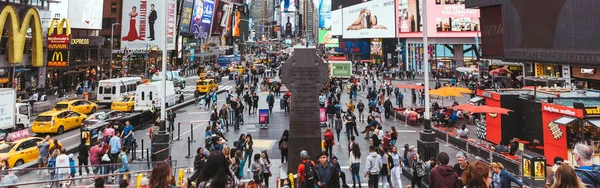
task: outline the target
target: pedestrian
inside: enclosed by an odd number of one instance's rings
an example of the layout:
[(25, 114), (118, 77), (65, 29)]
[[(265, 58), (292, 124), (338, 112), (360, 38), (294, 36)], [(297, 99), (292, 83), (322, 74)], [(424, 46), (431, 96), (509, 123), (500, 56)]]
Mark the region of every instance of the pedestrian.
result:
[(341, 115), (340, 114), (336, 114), (334, 122), (334, 127), (336, 131), (337, 135), (338, 144), (339, 146), (340, 138), (340, 134), (343, 127), (343, 122), (341, 118)]
[(411, 183), (411, 187), (415, 188), (413, 187), (417, 186), (422, 187), (421, 181), (423, 176), (425, 176), (426, 173), (424, 165), (424, 162), (420, 159), (418, 154), (415, 154), (413, 157), (411, 167), (411, 172), (412, 176)]
[(212, 105), (211, 100), (212, 98), (210, 94), (210, 90), (208, 93), (206, 93), (204, 97), (205, 101), (205, 109), (211, 109)]
[(121, 166), (121, 167), (117, 169), (117, 172), (120, 173), (127, 173), (124, 175), (119, 176), (119, 181), (121, 181), (124, 179), (130, 179), (130, 178), (129, 174), (127, 174), (130, 170), (128, 163), (129, 163), (128, 160), (127, 153), (126, 155), (128, 148), (126, 147), (122, 147), (117, 159), (117, 163), (122, 165)]
[(587, 145), (580, 143), (575, 145), (573, 152), (573, 158), (576, 163), (580, 168), (575, 169), (577, 175), (586, 186), (588, 188), (595, 188), (600, 187), (600, 165), (593, 163), (592, 158), (594, 152), (593, 148)]
[(337, 172), (337, 169), (333, 168), (331, 164), (329, 163), (329, 159), (333, 157), (326, 152), (324, 151), (320, 153), (319, 159), (319, 163), (316, 168), (316, 169), (318, 176), (319, 182), (318, 180), (317, 185), (320, 187), (331, 188), (336, 188), (340, 187), (339, 184), (339, 176)]
[(370, 140), (371, 146), (378, 147), (380, 146), (381, 142), (381, 140), (379, 138), (379, 130), (375, 129), (373, 133), (370, 138)]
[(253, 113), (252, 108), (253, 110), (253, 103), (254, 105), (253, 97), (247, 92), (246, 92), (243, 97), (245, 102), (248, 107), (248, 114), (252, 114)]
[(306, 150), (302, 150), (300, 153), (301, 160), (302, 160), (300, 164), (298, 166), (297, 180), (294, 182), (297, 182), (295, 187), (300, 188), (314, 188), (318, 182), (318, 175), (316, 171), (316, 165), (314, 161), (310, 160), (310, 156)]
[[(78, 157), (79, 172), (79, 176), (83, 176), (87, 174), (89, 174), (89, 167), (87, 166), (88, 164), (89, 152), (87, 152), (92, 150), (90, 148), (89, 150), (86, 144), (85, 145), (85, 140), (82, 140), (81, 144), (78, 147), (79, 154)], [(86, 173), (84, 175), (82, 168), (85, 168)]]
[(511, 183), (513, 182), (519, 186), (517, 187), (522, 187), (526, 188), (528, 186), (524, 186), (523, 183), (516, 178), (510, 173), (505, 170), (503, 165), (502, 164), (497, 162), (493, 162), (490, 166), (492, 173), (493, 181), (492, 179), (492, 184), (494, 188), (509, 188), (511, 187)]
[[(50, 136), (48, 135), (46, 135), (45, 139), (37, 143), (38, 151), (39, 149), (38, 160), (38, 168), (42, 169), (41, 168), (46, 166), (48, 162), (49, 152), (49, 148), (50, 144), (49, 142)], [(36, 174), (40, 174), (42, 170), (38, 170)]]
[(360, 169), (360, 164), (361, 154), (360, 149), (358, 144), (352, 144), (351, 147), (351, 149), (349, 157), (349, 170), (350, 170), (352, 174), (353, 188), (356, 188), (356, 182), (358, 182), (359, 188), (361, 188), (359, 171)]
[(391, 177), (391, 170), (394, 166), (393, 165), (392, 157), (388, 155), (387, 150), (382, 147), (379, 148), (379, 153), (381, 156), (382, 168), (380, 172), (380, 178), (382, 183), (382, 187), (386, 187), (386, 179), (389, 186), (393, 185), (392, 184)]
[[(174, 113), (172, 109), (169, 109), (168, 113), (167, 114), (167, 119), (169, 123), (169, 132), (173, 133), (175, 130), (174, 126), (175, 120), (176, 116), (177, 117), (176, 113)], [(130, 145), (126, 145), (130, 147), (132, 146)], [(129, 121), (125, 122), (128, 123), (129, 123)], [(122, 134), (125, 135), (127, 134)], [(128, 137), (123, 137), (126, 138)]]
[(326, 152), (330, 153), (332, 152), (332, 148), (335, 144), (333, 132), (332, 133), (331, 128), (326, 128), (323, 138), (323, 145), (325, 149)]
[[(152, 169), (149, 183), (150, 187), (151, 188), (176, 188), (178, 187), (172, 186), (172, 183), (174, 183), (175, 179), (172, 174), (172, 170), (170, 166), (167, 162), (158, 162)], [(183, 178), (182, 182), (181, 183), (181, 188), (187, 188), (188, 182), (187, 183), (187, 178)], [(225, 166), (225, 169), (229, 170)], [(198, 180), (197, 181), (199, 182), (201, 183), (203, 183)]]
[(267, 97), (267, 100), (269, 109), (269, 113), (272, 113), (272, 111), (274, 104), (275, 98), (272, 91), (271, 91)]
[[(103, 172), (101, 172), (100, 160), (102, 156), (101, 155), (101, 151), (102, 149), (100, 147), (101, 142), (95, 140), (93, 146), (89, 149), (89, 153), (90, 165), (94, 166), (93, 167), (93, 171), (94, 175), (97, 175)], [(83, 165), (82, 164), (81, 160), (79, 165)], [(81, 150), (79, 154), (82, 155)]]
[(271, 170), (271, 162), (268, 155), (266, 150), (261, 152), (261, 167), (262, 177), (264, 181), (265, 187), (266, 188), (270, 187), (269, 186), (269, 179), (272, 175)]
[(462, 174), (461, 178), (462, 184), (466, 186), (466, 187), (477, 188), (491, 188), (492, 178), (491, 169), (490, 171), (489, 165), (483, 162), (479, 161), (475, 161), (466, 167), (466, 168)]
[(564, 163), (564, 164), (559, 166), (555, 172), (553, 184), (549, 187), (552, 188), (585, 188), (590, 186), (585, 184), (584, 183), (579, 177), (576, 172), (576, 171), (570, 164)]
[(197, 172), (202, 172), (206, 164), (206, 157), (204, 154), (204, 149), (201, 147), (200, 146), (197, 150), (197, 155), (195, 156), (193, 166), (194, 164), (194, 171)]
[(359, 99), (359, 104), (358, 102), (357, 107), (359, 114), (359, 121), (364, 122), (364, 117), (363, 113), (365, 108), (364, 104), (361, 99), (360, 101)]
[(64, 148), (60, 150), (60, 156), (59, 154), (56, 158), (57, 178), (59, 181), (65, 179), (69, 176), (70, 171), (69, 166), (69, 158), (66, 154), (66, 148), (65, 150)]
[(329, 121), (329, 123), (327, 127), (330, 127), (334, 125), (335, 109), (333, 102), (333, 101), (330, 100), (327, 105), (326, 110), (327, 117)]
[(110, 152), (111, 162), (113, 164), (115, 164), (121, 148), (121, 138), (119, 137), (119, 133), (115, 133), (115, 134), (110, 140), (109, 144), (110, 148)]
[(390, 157), (393, 165), (390, 172), (391, 178), (390, 188), (391, 187), (395, 187), (396, 183), (397, 184), (399, 188), (402, 188), (402, 183), (401, 179), (402, 173), (402, 166), (401, 158), (402, 158), (398, 152), (397, 147), (393, 146), (392, 146), (390, 151), (388, 153), (389, 159)]
[(281, 163), (283, 164), (287, 162), (288, 160), (288, 147), (289, 135), (289, 131), (287, 130), (285, 130), (282, 135), (282, 136), (279, 141), (278, 144), (281, 155)]
[(396, 142), (397, 142), (398, 134), (398, 133), (395, 126), (392, 126), (391, 129), (391, 143), (390, 141), (391, 146), (395, 146)]
[(252, 100), (253, 104), (252, 105), (252, 109), (251, 109), (253, 114), (257, 113), (258, 106), (259, 100), (259, 96), (255, 93), (253, 93)]
[(219, 120), (221, 125), (221, 129), (223, 129), (223, 125), (224, 127), (225, 125), (226, 131), (229, 131), (229, 122), (227, 121), (228, 117), (228, 113), (227, 104), (223, 104), (221, 109), (219, 111)]
[[(261, 155), (257, 153), (253, 157), (254, 162), (251, 166), (250, 168), (253, 176), (252, 176), (255, 183), (259, 184), (259, 188), (261, 184), (262, 186), (261, 166), (260, 157)], [(268, 179), (267, 180), (268, 182)]]
[[(102, 168), (102, 174), (105, 175), (109, 174), (111, 169), (111, 167), (107, 164), (111, 164), (110, 149), (110, 145), (108, 144), (102, 144), (102, 148), (100, 152), (100, 156)], [(107, 177), (103, 177), (105, 178), (106, 181), (107, 179)]]
[(393, 109), (392, 103), (388, 97), (384, 103), (383, 108), (384, 106), (385, 112), (385, 118), (388, 119), (391, 117), (392, 113), (392, 107)]
[(74, 178), (76, 173), (76, 171), (75, 162), (73, 158), (75, 156), (72, 153), (68, 155), (69, 159), (69, 178)]
[(366, 167), (367, 173), (366, 171), (365, 177), (368, 177), (368, 184), (369, 188), (374, 188), (378, 187), (379, 174), (382, 167), (381, 157), (377, 152), (377, 147), (372, 145), (369, 148), (369, 152), (370, 152), (367, 158), (367, 163)]
[(460, 188), (461, 184), (458, 177), (456, 173), (452, 167), (448, 166), (449, 160), (449, 155), (445, 152), (440, 152), (437, 157), (437, 161), (441, 164), (435, 166), (430, 170), (429, 181), (429, 187), (450, 188)]
[(247, 162), (248, 162), (248, 172), (250, 172), (251, 165), (252, 161), (253, 147), (253, 142), (251, 133), (246, 135), (245, 143), (244, 145), (246, 146), (244, 150), (244, 161)]
[[(9, 170), (7, 175), (3, 176), (1, 182), (0, 180), (0, 185), (8, 185), (17, 184), (19, 183), (19, 179), (17, 175), (16, 177), (15, 170)], [(18, 186), (9, 186), (6, 188), (15, 188)]]
[(467, 167), (468, 167), (469, 163), (467, 160), (467, 156), (462, 152), (459, 151), (456, 155), (457, 163), (458, 164), (455, 164), (453, 168), (455, 172), (456, 172), (459, 177), (462, 177), (462, 174)]
[[(130, 121), (126, 121), (122, 131), (121, 135), (123, 135), (123, 145), (128, 147), (129, 148), (133, 148), (134, 143), (133, 142), (134, 137), (133, 134), (133, 125), (131, 125)], [(172, 131), (173, 131), (173, 129), (169, 129)]]
[(352, 138), (354, 135), (359, 136), (359, 133), (357, 129), (356, 120), (356, 116), (352, 113), (348, 112), (346, 116), (345, 115), (346, 131), (348, 139), (349, 141), (351, 136)]
[[(332, 168), (333, 166), (334, 171), (342, 181), (341, 182), (337, 181), (335, 185), (337, 185), (339, 188), (340, 183), (342, 186), (341, 187), (345, 188), (349, 187), (346, 182), (346, 174), (341, 170), (341, 166), (337, 157), (335, 156), (333, 156), (331, 162)], [(339, 179), (335, 179), (337, 180)]]

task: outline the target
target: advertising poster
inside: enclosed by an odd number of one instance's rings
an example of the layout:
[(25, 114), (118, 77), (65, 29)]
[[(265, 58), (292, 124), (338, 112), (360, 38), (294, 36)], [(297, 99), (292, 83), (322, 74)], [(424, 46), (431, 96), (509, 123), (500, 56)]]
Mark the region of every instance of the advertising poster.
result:
[[(399, 37), (412, 38), (422, 37), (423, 23), (428, 23), (428, 35), (431, 37), (466, 37), (470, 38), (475, 37), (480, 26), (480, 20), (479, 22), (480, 13), (479, 9), (466, 9), (463, 0), (437, 0), (433, 1), (413, 0), (396, 0), (397, 7), (397, 32)], [(423, 2), (427, 3), (427, 20), (426, 22), (422, 19), (423, 7)]]
[(395, 5), (393, 0), (375, 0), (344, 8), (342, 9), (343, 13), (343, 19), (342, 26), (343, 32), (343, 37), (351, 39), (354, 38), (391, 38), (395, 37), (395, 19), (387, 19), (395, 17), (394, 6)]
[(371, 42), (371, 55), (379, 55), (379, 56), (383, 55), (382, 50), (382, 41), (378, 39), (372, 39)]
[(281, 0), (280, 3), (280, 8), (281, 12), (295, 12), (296, 10), (296, 0)]
[(180, 32), (186, 34), (184, 33), (189, 33), (190, 30), (189, 30), (192, 18), (192, 16), (194, 9), (194, 0), (184, 0), (183, 2), (183, 6), (181, 22), (181, 28)]
[[(123, 11), (121, 29), (122, 27), (121, 34), (122, 38), (121, 43), (121, 48), (131, 50), (146, 50), (150, 46), (159, 46), (160, 50), (165, 49), (169, 50), (174, 49), (175, 15), (175, 4), (174, 0), (165, 1), (163, 0), (130, 0), (126, 1), (123, 1)], [(169, 5), (168, 10), (169, 13), (165, 13), (165, 6)], [(168, 46), (165, 46), (165, 39), (168, 43)], [(164, 21), (168, 21), (167, 25)]]
[(335, 78), (350, 78), (352, 75), (352, 62), (348, 61), (330, 61), (331, 70), (331, 74), (330, 77)]
[(294, 33), (295, 27), (295, 13), (282, 13), (282, 26), (281, 26), (285, 37), (292, 37)]
[(339, 39), (336, 37), (332, 35), (332, 31), (326, 30), (319, 30), (319, 36), (318, 41), (319, 39), (319, 44), (324, 44), (326, 48), (327, 47), (338, 47), (339, 45)]
[(68, 16), (70, 23), (71, 28), (86, 29), (102, 29), (103, 7), (103, 0), (72, 0), (68, 2), (69, 4), (69, 12)]
[(246, 15), (246, 7), (243, 5), (234, 5), (233, 17), (232, 22), (232, 36), (235, 37), (240, 37), (240, 30), (241, 20), (242, 14)]
[(320, 123), (326, 123), (327, 121), (326, 108), (320, 108)]
[(213, 19), (213, 13), (215, 2), (214, 0), (195, 0), (192, 16), (191, 18), (190, 33), (193, 34), (196, 39), (200, 38), (205, 39), (209, 36)]
[(220, 35), (227, 31), (227, 24), (229, 21), (229, 17), (230, 17), (228, 13), (229, 9), (229, 4), (222, 1), (216, 1), (214, 12), (214, 16), (213, 21), (214, 19), (215, 24), (212, 25), (212, 30), (211, 34), (214, 35)]
[(319, 0), (318, 8), (319, 12), (319, 28), (321, 29), (325, 28), (326, 29), (331, 29), (332, 24), (331, 15), (331, 0)]
[(331, 23), (332, 23), (331, 27), (332, 35), (336, 36), (343, 35), (342, 14), (343, 15), (341, 8), (340, 10), (336, 10), (331, 12)]

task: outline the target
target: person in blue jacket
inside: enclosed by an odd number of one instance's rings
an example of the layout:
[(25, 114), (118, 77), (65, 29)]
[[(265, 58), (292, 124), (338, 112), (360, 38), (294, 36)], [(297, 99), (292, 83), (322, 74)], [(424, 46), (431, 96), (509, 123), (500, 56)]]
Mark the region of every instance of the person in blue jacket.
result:
[(520, 187), (527, 188), (527, 186), (523, 185), (523, 183), (516, 178), (510, 173), (505, 170), (503, 165), (502, 164), (497, 162), (493, 162), (490, 166), (492, 171), (492, 178), (493, 178), (492, 182), (493, 188), (510, 188), (511, 186), (511, 182), (517, 183), (516, 184)]

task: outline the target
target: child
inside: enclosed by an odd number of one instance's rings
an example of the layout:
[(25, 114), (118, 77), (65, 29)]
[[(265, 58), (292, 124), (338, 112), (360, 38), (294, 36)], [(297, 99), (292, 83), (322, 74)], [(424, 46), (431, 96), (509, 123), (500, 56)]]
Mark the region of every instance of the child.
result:
[(73, 157), (75, 155), (71, 154), (70, 154), (68, 155), (69, 159), (70, 175), (71, 178), (75, 177), (76, 171), (74, 158), (73, 160)]

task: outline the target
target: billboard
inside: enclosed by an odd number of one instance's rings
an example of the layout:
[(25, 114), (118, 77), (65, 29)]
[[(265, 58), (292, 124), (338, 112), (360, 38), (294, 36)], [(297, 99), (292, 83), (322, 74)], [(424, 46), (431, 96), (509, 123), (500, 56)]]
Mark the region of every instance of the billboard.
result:
[(17, 10), (14, 6), (9, 4), (10, 5), (3, 6), (0, 12), (0, 28), (4, 28), (6, 25), (8, 43), (7, 48), (8, 63), (17, 64), (22, 63), (24, 51), (28, 33), (27, 32), (28, 28), (31, 28), (31, 62), (33, 66), (40, 67), (45, 63), (43, 59), (44, 55), (43, 47), (44, 48), (42, 31), (41, 24), (41, 19), (38, 10), (35, 8), (24, 8), (19, 12), (23, 14), (18, 14)]
[(191, 19), (190, 32), (197, 39), (199, 38), (206, 39), (210, 34), (212, 24), (215, 1), (211, 0), (195, 0), (192, 17)]
[(343, 19), (342, 26), (343, 32), (343, 37), (351, 39), (354, 38), (395, 38), (395, 20), (390, 18), (395, 18), (395, 5), (393, 0), (375, 0), (344, 8), (342, 9), (343, 13)]
[(338, 10), (342, 8), (344, 8), (358, 4), (363, 2), (363, 0), (331, 0), (332, 2), (331, 10)]
[(295, 27), (296, 23), (295, 22), (295, 13), (282, 13), (282, 28), (284, 36), (286, 36), (290, 37), (294, 35)]
[(181, 25), (180, 32), (184, 34), (189, 32), (190, 27), (192, 18), (192, 14), (194, 13), (194, 0), (184, 0), (183, 3), (183, 7), (181, 21)]
[(382, 41), (379, 39), (371, 39), (371, 55), (379, 55), (379, 56), (383, 55), (382, 48)]
[[(128, 0), (123, 2), (123, 11), (121, 29), (122, 27), (121, 34), (122, 38), (121, 43), (121, 48), (125, 48), (129, 50), (144, 50), (148, 49), (148, 46), (158, 46), (161, 50), (165, 49), (170, 50), (174, 49), (175, 45), (174, 35), (175, 31), (175, 0), (170, 0), (166, 1), (162, 0)], [(165, 13), (165, 6), (168, 6), (168, 14)], [(167, 40), (168, 46), (165, 46), (165, 40)], [(165, 21), (169, 22), (166, 25)]]
[(247, 14), (247, 10), (245, 5), (241, 4), (243, 5), (234, 5), (233, 13), (232, 18), (232, 36), (235, 37), (240, 37), (240, 30), (241, 20), (242, 14), (246, 15)]
[(476, 37), (480, 26), (479, 15), (479, 9), (466, 9), (463, 1), (443, 1), (439, 0), (433, 1), (427, 1), (427, 21), (423, 20), (423, 0), (395, 0), (398, 8), (397, 13), (396, 22), (398, 37), (409, 38), (415, 38), (422, 37), (423, 23), (428, 23), (428, 37), (465, 37), (472, 38)]
[(285, 12), (295, 12), (296, 10), (296, 0), (280, 0), (280, 9), (282, 13)]
[(317, 4), (319, 12), (319, 28), (324, 29), (322, 28), (331, 29), (332, 24), (331, 15), (331, 0), (318, 0), (319, 2), (319, 4)]
[(500, 57), (504, 56), (504, 33), (502, 19), (502, 10), (501, 6), (493, 6), (485, 7), (481, 8), (481, 31), (482, 55), (485, 57)]
[(212, 24), (212, 35), (219, 35), (226, 34), (227, 30), (229, 26), (232, 8), (231, 4), (221, 1), (216, 0), (215, 4), (214, 15), (214, 19), (215, 24)]
[(51, 13), (51, 18), (57, 19), (68, 18), (69, 6), (69, 1), (71, 0), (63, 0), (59, 2), (51, 4), (49, 9)]
[(327, 30), (319, 30), (319, 39), (318, 37), (319, 44), (324, 44), (326, 48), (327, 47), (338, 47), (339, 45), (339, 40), (338, 38), (333, 36), (331, 31)]
[(332, 35), (337, 36), (341, 35), (343, 34), (342, 15), (342, 10), (340, 9), (341, 10), (336, 10), (331, 12), (331, 23), (332, 23), (331, 27)]
[(72, 28), (85, 29), (102, 29), (103, 9), (103, 0), (69, 0), (69, 7), (68, 16)]

